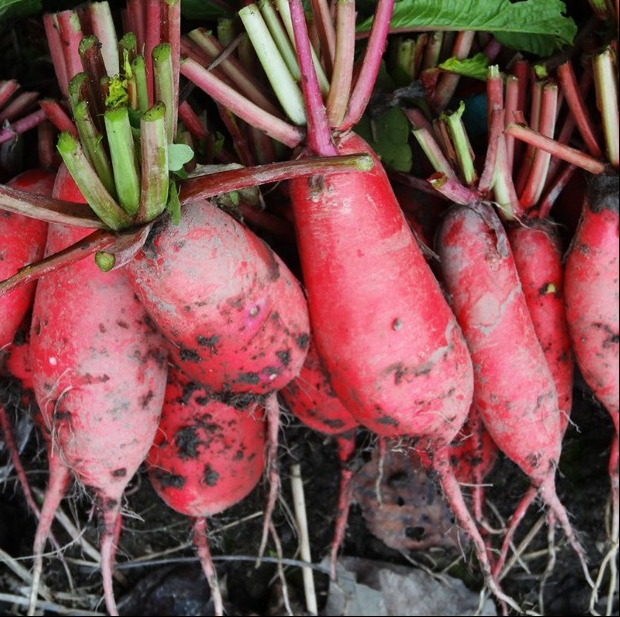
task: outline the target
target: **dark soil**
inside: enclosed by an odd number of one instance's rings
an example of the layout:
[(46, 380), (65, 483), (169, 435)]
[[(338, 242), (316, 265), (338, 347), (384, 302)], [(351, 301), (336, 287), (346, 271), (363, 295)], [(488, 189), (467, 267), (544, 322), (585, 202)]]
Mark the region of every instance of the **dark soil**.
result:
[[(168, 509), (155, 493), (143, 471), (134, 480), (126, 497), (124, 526), (118, 552), (118, 570), (123, 580), (117, 582), (116, 593), (122, 615), (212, 615), (207, 585), (191, 545), (190, 523), (186, 518)], [(558, 478), (558, 490), (589, 557), (593, 577), (606, 549), (604, 517), (608, 493), (607, 462), (612, 422), (578, 379), (571, 426), (566, 437)], [(402, 532), (416, 539), (425, 550), (402, 550), (396, 541), (392, 549), (370, 532), (363, 510), (374, 507), (372, 503), (353, 504), (341, 554), (406, 565), (414, 563), (462, 578), (471, 589), (478, 590), (482, 584), (476, 563), (465, 543), (445, 541), (427, 526), (432, 512), (437, 525), (447, 525), (436, 512), (440, 490), (431, 478), (414, 487), (403, 482), (400, 471), (397, 495), (385, 492), (384, 507), (391, 498), (390, 524), (398, 528), (397, 505), (402, 507)], [(282, 602), (281, 585), (277, 574), (275, 545), (270, 542), (263, 565), (255, 567), (268, 485), (265, 479), (243, 502), (210, 520), (211, 546), (222, 584), (228, 614), (286, 615)], [(299, 463), (304, 481), (310, 539), (314, 564), (318, 564), (330, 551), (339, 482), (339, 465), (334, 440), (302, 427), (285, 412), (280, 444), (281, 498), (274, 517), (286, 560), (299, 559), (288, 473), (292, 464)], [(590, 593), (577, 559), (558, 529), (555, 534), (555, 566), (545, 575), (549, 556), (547, 528), (544, 524), (524, 551), (523, 563), (514, 565), (503, 581), (503, 589), (525, 609), (544, 615), (588, 615)], [(46, 556), (44, 578), (59, 608), (44, 613), (97, 611), (103, 614), (99, 570), (58, 523), (53, 529), (74, 582), (72, 590), (58, 556)], [(28, 569), (35, 523), (12, 476), (3, 482), (0, 500), (0, 548)], [(487, 516), (493, 527), (500, 527), (499, 515), (506, 521), (528, 486), (524, 476), (511, 462), (500, 458), (489, 477)], [(76, 486), (62, 507), (92, 545), (99, 543), (90, 498)], [(45, 466), (39, 443), (33, 431), (22, 454), (32, 487), (44, 489)], [(305, 614), (301, 569), (293, 562), (285, 567), (286, 583), (295, 614)], [(0, 593), (27, 598), (27, 585), (6, 565), (0, 565)], [(371, 435), (359, 432), (358, 476), (366, 472), (374, 444)], [(516, 536), (516, 546), (544, 513), (538, 503), (527, 515)], [(325, 571), (316, 571), (315, 580), (319, 608), (324, 604), (329, 584)], [(0, 601), (0, 613), (8, 615), (26, 614), (23, 604)], [(410, 495), (416, 506), (413, 510), (403, 496)], [(412, 512), (421, 518), (417, 524), (411, 520)], [(411, 490), (425, 492), (415, 496)]]

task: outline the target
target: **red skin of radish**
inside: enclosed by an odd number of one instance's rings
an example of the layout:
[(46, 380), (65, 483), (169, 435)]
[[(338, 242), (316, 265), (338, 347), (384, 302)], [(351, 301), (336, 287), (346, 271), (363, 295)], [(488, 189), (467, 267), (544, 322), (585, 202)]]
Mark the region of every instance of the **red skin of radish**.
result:
[(266, 430), (263, 412), (260, 408), (250, 412), (237, 409), (212, 396), (209, 390), (190, 380), (179, 370), (170, 368), (161, 419), (156, 438), (147, 456), (147, 463), (150, 480), (157, 493), (168, 506), (192, 519), (194, 544), (210, 587), (216, 615), (223, 615), (222, 599), (206, 535), (206, 517), (222, 512), (247, 496), (260, 480), (265, 462)]
[[(4, 280), (15, 274), (19, 268), (41, 259), (44, 252), (48, 226), (45, 222), (13, 213), (0, 210), (0, 280)], [(0, 298), (0, 349), (11, 343), (24, 317), (32, 304), (35, 288), (34, 282), (19, 287)], [(21, 173), (7, 183), (9, 187), (51, 197), (55, 176), (53, 172), (42, 169), (33, 169)]]
[(333, 388), (345, 406), (361, 425), (382, 436), (425, 436), (433, 441), (447, 444), (454, 438), (466, 418), (472, 398), (473, 378), (471, 361), (461, 330), (404, 217), (382, 166), (365, 142), (352, 132), (338, 143), (338, 154), (368, 152), (376, 158), (372, 171), (352, 174), (333, 174), (291, 181), (290, 190), (304, 283), (306, 288), (314, 340), (332, 380)]
[(507, 231), (508, 237), (525, 298), (537, 337), (540, 342), (555, 383), (561, 415), (561, 424), (560, 429), (563, 435), (567, 428), (572, 405), (574, 362), (564, 303), (564, 269), (562, 260), (563, 250), (556, 226), (548, 220), (533, 220), (525, 223), (511, 226)]
[(172, 361), (189, 377), (218, 393), (264, 395), (281, 388), (299, 373), (307, 351), (309, 328), (306, 300), (298, 282), (278, 256), (254, 234), (227, 214), (205, 200), (183, 206), (180, 224), (175, 226), (169, 221), (154, 229), (145, 247), (126, 267), (138, 295), (159, 329), (169, 341)]
[(565, 509), (559, 500), (555, 487), (555, 471), (560, 457), (562, 434), (562, 420), (555, 383), (533, 325), (506, 234), (497, 215), (487, 203), (478, 203), (467, 206), (454, 207), (447, 214), (437, 236), (437, 251), (441, 259), (444, 283), (468, 343), (475, 370), (474, 404), (481, 414), (484, 424), (498, 447), (522, 469), (560, 524), (580, 559), (586, 577), (590, 582), (583, 551), (576, 538)]
[(335, 435), (352, 430), (358, 426), (358, 422), (346, 409), (332, 388), (330, 378), (312, 342), (309, 346), (307, 356), (299, 375), (283, 388), (279, 393), (291, 412), (305, 424), (312, 429), (326, 434)]
[(619, 369), (619, 256), (618, 175), (592, 178), (583, 206), (582, 217), (566, 257), (565, 272), (565, 300), (568, 325), (577, 363), (585, 380), (597, 398), (610, 413), (617, 435), (618, 431), (619, 395), (618, 375)]
[(265, 427), (262, 409), (251, 412), (237, 409), (212, 397), (208, 390), (191, 381), (178, 370), (170, 369), (162, 414), (156, 437), (146, 459), (152, 484), (162, 499), (173, 509), (192, 518), (204, 518), (221, 512), (242, 500), (259, 483), (264, 467), (264, 453), (266, 441)]
[[(162, 338), (155, 330), (122, 269), (103, 274), (91, 259), (85, 259), (65, 269), (47, 275), (39, 280), (33, 310), (31, 333), (31, 357), (35, 395), (47, 429), (51, 433), (53, 445), (76, 478), (95, 495), (103, 520), (101, 540), (102, 571), (107, 609), (113, 615), (116, 611), (112, 591), (112, 570), (122, 497), (126, 486), (145, 458), (155, 435), (163, 402), (167, 370), (167, 361)], [(50, 225), (46, 253), (56, 253), (90, 232), (58, 225)], [(84, 201), (64, 166), (59, 172), (54, 191), (54, 197), (71, 201)]]

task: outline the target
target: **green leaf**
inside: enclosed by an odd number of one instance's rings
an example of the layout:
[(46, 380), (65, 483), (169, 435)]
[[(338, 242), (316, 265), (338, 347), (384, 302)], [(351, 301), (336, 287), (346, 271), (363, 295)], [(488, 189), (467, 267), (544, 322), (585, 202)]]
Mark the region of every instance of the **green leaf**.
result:
[(372, 120), (366, 114), (354, 130), (363, 137), (380, 158), (384, 166), (388, 169), (408, 173), (412, 168), (412, 152), (409, 144), (410, 124), (400, 109), (396, 107), (391, 107), (380, 115)]
[(478, 53), (474, 57), (461, 60), (453, 57), (440, 64), (438, 68), (464, 76), (481, 80), (486, 82), (488, 70), (489, 60), (487, 56), (482, 53)]
[(0, 0), (0, 22), (11, 19), (12, 20), (36, 14), (43, 10), (41, 0)]
[[(403, 31), (442, 30), (459, 31), (463, 30), (484, 31), (491, 31), (499, 42), (511, 48), (545, 57), (561, 47), (571, 44), (578, 28), (573, 20), (565, 15), (566, 5), (560, 0), (522, 0), (518, 2), (507, 0), (464, 0), (457, 2), (450, 0), (396, 0), (390, 27)], [(370, 29), (372, 18), (368, 18), (358, 25), (358, 31), (366, 31)]]
[(221, 17), (230, 17), (234, 16), (236, 3), (234, 3), (229, 12), (219, 3), (214, 3), (207, 0), (183, 0), (181, 7), (183, 17), (187, 19), (200, 21), (211, 20)]
[(178, 194), (178, 190), (175, 182), (171, 181), (169, 186), (169, 190), (168, 201), (166, 207), (167, 212), (170, 214), (172, 223), (175, 225), (178, 225), (180, 221), (181, 208), (179, 199)]
[(185, 144), (177, 144), (168, 144), (169, 170), (173, 172), (177, 172), (181, 170), (185, 164), (189, 162), (193, 157), (194, 153), (191, 147)]

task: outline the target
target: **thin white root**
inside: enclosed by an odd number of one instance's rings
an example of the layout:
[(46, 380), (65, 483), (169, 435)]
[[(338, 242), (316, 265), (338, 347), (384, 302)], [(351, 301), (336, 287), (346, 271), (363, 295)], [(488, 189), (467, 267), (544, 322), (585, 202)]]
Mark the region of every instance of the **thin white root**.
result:
[[(312, 564), (307, 521), (304, 491), (300, 468), (300, 464), (293, 464), (290, 469), (291, 477), (291, 485), (295, 515), (299, 534), (300, 550), (301, 560)], [(318, 615), (318, 606), (316, 598), (312, 568), (302, 568), (302, 573), (306, 603), (307, 610), (314, 615)]]

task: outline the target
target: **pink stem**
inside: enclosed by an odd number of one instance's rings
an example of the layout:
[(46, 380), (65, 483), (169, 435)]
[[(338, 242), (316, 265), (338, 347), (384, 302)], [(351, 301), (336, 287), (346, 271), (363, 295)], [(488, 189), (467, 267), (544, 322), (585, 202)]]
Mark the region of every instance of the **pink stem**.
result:
[(66, 10), (57, 13), (57, 23), (61, 41), (67, 74), (67, 80), (69, 81), (78, 73), (82, 72), (83, 68), (79, 52), (79, 44), (83, 36), (83, 33), (76, 12), (71, 10)]
[(43, 109), (47, 118), (56, 128), (60, 132), (65, 131), (69, 131), (73, 136), (77, 138), (77, 130), (72, 120), (62, 106), (55, 99), (41, 99), (39, 102), (40, 107)]
[(334, 28), (329, 6), (327, 0), (310, 0), (314, 17), (314, 21), (319, 38), (323, 61), (328, 75), (332, 73), (336, 51), (336, 33)]
[(564, 189), (572, 177), (577, 168), (573, 165), (567, 164), (564, 168), (553, 180), (551, 184), (546, 188), (546, 192), (540, 200), (537, 216), (542, 219), (548, 217), (553, 206), (557, 198)]
[[(440, 77), (431, 102), (433, 108), (437, 111), (443, 111), (450, 101), (457, 87), (460, 80), (460, 75), (453, 73), (442, 73)], [(452, 55), (458, 59), (463, 60), (469, 55), (475, 36), (475, 31), (459, 31), (456, 37)]]
[(588, 152), (594, 157), (601, 158), (603, 154), (595, 136), (594, 127), (582, 96), (570, 61), (567, 61), (557, 68), (558, 79), (563, 90), (569, 110), (574, 118), (577, 128), (583, 139)]
[(270, 114), (250, 101), (220, 79), (215, 76), (193, 59), (185, 57), (181, 64), (180, 70), (183, 75), (201, 89), (248, 123), (263, 131), (271, 137), (290, 147), (295, 147), (302, 142), (304, 135), (300, 129)]
[(436, 190), (452, 202), (463, 205), (471, 204), (478, 200), (478, 195), (470, 189), (466, 187), (458, 181), (446, 177), (445, 174), (439, 173), (432, 175), (428, 180), (435, 190)]
[(68, 98), (68, 85), (69, 81), (67, 65), (65, 60), (62, 43), (57, 23), (56, 15), (52, 13), (44, 13), (42, 17), (47, 41), (57, 80), (60, 89), (63, 97)]
[(20, 87), (17, 81), (13, 79), (9, 80), (4, 80), (0, 81), (0, 110), (16, 91)]
[(149, 106), (153, 105), (154, 99), (154, 82), (152, 52), (154, 48), (161, 42), (160, 17), (160, 0), (144, 0), (146, 14), (145, 15), (145, 39), (144, 54), (146, 69), (147, 86)]
[(308, 130), (307, 131), (307, 144), (311, 151), (321, 156), (337, 155), (337, 150), (332, 141), (331, 133), (326, 110), (323, 102), (319, 84), (312, 60), (311, 49), (303, 6), (300, 0), (289, 0), (290, 11), (298, 59), (302, 76), (301, 82), (306, 109)]
[(47, 119), (44, 110), (39, 110), (11, 124), (9, 128), (4, 129), (0, 131), (0, 143), (3, 143), (13, 138), (17, 135), (21, 134), (35, 127)]
[(360, 70), (351, 95), (345, 117), (339, 128), (342, 133), (359, 122), (367, 106), (374, 87), (387, 41), (387, 36), (394, 5), (394, 0), (378, 0), (374, 17), (365, 53), (363, 57)]
[(596, 175), (604, 173), (608, 167), (604, 163), (576, 149), (544, 136), (537, 132), (523, 125), (512, 123), (505, 130), (505, 132), (524, 142), (546, 151), (555, 156), (565, 161), (582, 168), (591, 173)]
[(11, 122), (18, 118), (31, 109), (39, 97), (39, 92), (23, 92), (16, 97), (6, 106), (0, 112), (0, 125), (6, 121)]

